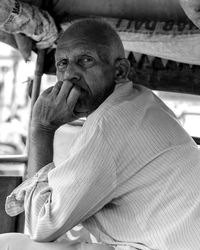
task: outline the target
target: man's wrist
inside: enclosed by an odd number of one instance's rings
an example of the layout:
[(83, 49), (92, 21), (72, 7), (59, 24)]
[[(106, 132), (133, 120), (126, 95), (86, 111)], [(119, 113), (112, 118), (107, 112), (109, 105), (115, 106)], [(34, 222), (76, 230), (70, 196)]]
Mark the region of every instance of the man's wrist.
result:
[(57, 130), (57, 127), (51, 126), (45, 126), (41, 124), (33, 122), (31, 122), (30, 129), (30, 133), (37, 134), (44, 134), (44, 135), (46, 134), (50, 136), (50, 135), (54, 135), (56, 130)]
[(29, 142), (28, 165), (28, 177), (32, 176), (37, 172), (43, 167), (53, 161), (53, 144), (55, 132), (55, 129), (51, 127), (47, 127), (40, 124), (31, 123), (30, 125)]

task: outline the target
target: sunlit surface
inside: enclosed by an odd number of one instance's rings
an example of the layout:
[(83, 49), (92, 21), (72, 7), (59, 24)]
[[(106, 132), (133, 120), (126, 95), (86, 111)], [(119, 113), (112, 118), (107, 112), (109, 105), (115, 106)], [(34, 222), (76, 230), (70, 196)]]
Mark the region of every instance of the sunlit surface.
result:
[(179, 93), (173, 93), (158, 91), (154, 92), (168, 105), (170, 109), (172, 109), (178, 118), (180, 122), (187, 132), (192, 136), (196, 137), (200, 137), (200, 96), (196, 95), (191, 95)]

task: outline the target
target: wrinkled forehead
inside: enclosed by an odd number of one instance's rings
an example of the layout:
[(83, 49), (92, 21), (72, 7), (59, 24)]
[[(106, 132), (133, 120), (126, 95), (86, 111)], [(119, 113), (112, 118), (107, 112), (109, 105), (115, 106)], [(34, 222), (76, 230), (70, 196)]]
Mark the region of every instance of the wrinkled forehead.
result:
[(59, 45), (61, 45), (67, 41), (70, 41), (82, 39), (83, 40), (90, 43), (102, 45), (109, 45), (110, 43), (110, 39), (109, 35), (101, 26), (97, 25), (93, 25), (85, 26), (87, 25), (82, 26), (76, 25), (72, 26), (67, 29), (61, 37), (58, 42)]
[(93, 42), (95, 41), (89, 39), (86, 37), (77, 37), (73, 38), (65, 37), (65, 39), (63, 39), (58, 43), (55, 55), (55, 58), (68, 57), (79, 56), (77, 55), (83, 54), (92, 55), (90, 56), (98, 57), (101, 55), (99, 54), (105, 53), (110, 54), (106, 52), (110, 51), (109, 50), (109, 48), (107, 45), (99, 43), (100, 42)]

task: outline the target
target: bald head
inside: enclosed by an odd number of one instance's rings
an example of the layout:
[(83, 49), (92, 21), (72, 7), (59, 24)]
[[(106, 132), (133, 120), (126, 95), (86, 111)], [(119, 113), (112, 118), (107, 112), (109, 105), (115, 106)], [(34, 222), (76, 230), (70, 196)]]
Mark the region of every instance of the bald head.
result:
[(58, 42), (58, 48), (65, 46), (66, 43), (70, 41), (72, 42), (77, 40), (81, 38), (87, 43), (95, 46), (102, 60), (106, 61), (110, 60), (114, 61), (118, 59), (124, 58), (124, 49), (121, 41), (120, 38), (116, 32), (109, 24), (104, 21), (97, 19), (82, 19), (72, 23), (69, 27), (63, 34)]

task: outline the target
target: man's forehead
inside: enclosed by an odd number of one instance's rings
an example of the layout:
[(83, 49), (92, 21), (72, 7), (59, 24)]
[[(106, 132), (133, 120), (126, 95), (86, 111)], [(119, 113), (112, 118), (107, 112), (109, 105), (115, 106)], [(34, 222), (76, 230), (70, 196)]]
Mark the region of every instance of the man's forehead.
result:
[(58, 40), (58, 46), (69, 46), (75, 44), (82, 43), (91, 44), (91, 45), (95, 44), (103, 46), (108, 46), (109, 43), (108, 42), (106, 39), (101, 37), (101, 34), (98, 35), (98, 36), (93, 33), (89, 34), (79, 33), (78, 35), (77, 32), (72, 33), (72, 31), (70, 34), (66, 33)]
[(57, 47), (55, 56), (57, 57), (63, 54), (71, 54), (75, 55), (82, 54), (84, 53), (93, 55), (95, 54), (97, 55), (99, 50), (101, 49), (104, 50), (108, 49), (108, 46), (99, 43), (95, 43), (83, 38), (79, 39), (72, 39), (59, 42)]
[(85, 25), (87, 24), (81, 25), (73, 25), (73, 24), (67, 28), (61, 37), (58, 41), (58, 45), (62, 45), (61, 46), (67, 42), (71, 42), (70, 41), (73, 43), (80, 40), (80, 41), (102, 45), (106, 45), (110, 44), (110, 36), (101, 26), (97, 25)]

